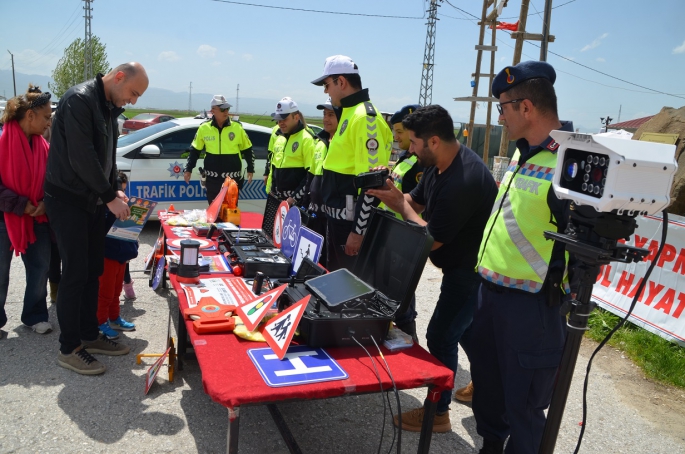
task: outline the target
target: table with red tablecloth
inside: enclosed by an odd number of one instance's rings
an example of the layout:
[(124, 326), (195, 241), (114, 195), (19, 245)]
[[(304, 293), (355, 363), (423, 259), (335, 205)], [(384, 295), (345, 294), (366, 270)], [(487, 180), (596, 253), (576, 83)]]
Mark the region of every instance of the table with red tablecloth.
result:
[[(324, 348), (326, 352), (342, 367), (349, 377), (345, 380), (327, 381), (294, 386), (272, 387), (268, 386), (246, 352), (250, 349), (265, 347), (265, 344), (242, 340), (231, 333), (198, 335), (193, 329), (191, 321), (184, 321), (180, 311), (189, 306), (184, 293), (173, 274), (169, 279), (178, 296), (179, 306), (178, 334), (179, 360), (183, 358), (188, 335), (201, 370), (204, 390), (216, 402), (228, 408), (229, 420), (227, 452), (237, 453), (240, 406), (267, 405), (291, 452), (299, 450), (275, 404), (279, 402), (336, 397), (359, 394), (380, 392), (379, 380), (369, 357), (361, 347)], [(419, 444), (419, 452), (428, 452), (432, 433), (432, 423), (440, 391), (453, 388), (453, 373), (417, 344), (410, 348), (394, 352), (381, 347), (398, 390), (422, 387), (430, 387), (429, 398), (426, 402), (426, 411)], [(243, 212), (243, 228), (261, 228), (261, 217), (246, 218)], [(382, 367), (378, 367), (383, 389), (392, 391), (392, 381)], [(383, 361), (373, 344), (368, 350), (379, 365)], [(163, 223), (164, 234), (167, 239), (176, 237), (169, 226)], [(219, 277), (232, 276), (212, 274), (204, 276)]]

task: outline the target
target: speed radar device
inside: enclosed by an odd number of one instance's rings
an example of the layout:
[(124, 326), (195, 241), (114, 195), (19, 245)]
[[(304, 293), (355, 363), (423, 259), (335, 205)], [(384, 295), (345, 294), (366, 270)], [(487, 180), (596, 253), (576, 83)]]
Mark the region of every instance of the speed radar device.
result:
[(675, 146), (657, 143), (623, 139), (608, 136), (583, 134), (559, 131), (552, 131), (551, 135), (559, 145), (557, 152), (557, 165), (553, 180), (553, 186), (556, 193), (561, 199), (569, 199), (579, 206), (587, 205), (595, 208), (598, 212), (634, 215), (654, 214), (659, 213), (670, 204), (670, 193), (677, 164), (675, 158)]
[[(674, 145), (622, 139), (603, 135), (592, 135), (555, 131), (549, 133), (557, 144), (557, 164), (552, 182), (556, 196), (570, 201), (566, 226), (563, 231), (544, 231), (544, 237), (564, 244), (565, 250), (575, 258), (568, 262), (571, 292), (560, 308), (560, 313), (566, 318), (567, 334), (541, 442), (539, 454), (553, 454), (560, 427), (582, 338), (587, 329), (589, 315), (597, 304), (591, 300), (592, 291), (601, 267), (615, 261), (626, 263), (643, 261), (650, 251), (632, 246), (622, 241), (629, 239), (636, 229), (638, 215), (653, 215), (663, 212), (662, 246), (657, 252), (647, 273), (643, 279), (627, 314), (594, 352), (586, 369), (589, 374), (591, 360), (608, 339), (624, 322), (632, 311), (665, 244), (668, 219), (666, 209), (670, 203), (670, 192), (677, 166)], [(585, 405), (576, 452), (579, 448), (585, 428), (586, 409)], [(584, 393), (587, 388), (587, 376)]]

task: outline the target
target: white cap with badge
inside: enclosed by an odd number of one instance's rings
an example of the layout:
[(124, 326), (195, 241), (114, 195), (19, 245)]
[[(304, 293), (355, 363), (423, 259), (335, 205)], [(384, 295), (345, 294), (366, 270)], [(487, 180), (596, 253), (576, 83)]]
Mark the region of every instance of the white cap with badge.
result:
[(323, 75), (310, 83), (318, 86), (322, 86), (325, 79), (330, 76), (334, 75), (355, 74), (360, 74), (357, 65), (353, 62), (351, 58), (343, 55), (334, 55), (326, 59), (324, 67)]
[(331, 99), (329, 96), (328, 98), (324, 103), (316, 105), (318, 110), (323, 110), (325, 109), (330, 110), (334, 110)]
[(299, 111), (297, 104), (292, 98), (288, 97), (283, 97), (277, 104), (275, 112), (271, 114), (272, 120), (279, 121), (284, 119), (291, 113)]
[(210, 105), (210, 107), (218, 106), (219, 108), (223, 109), (232, 107), (232, 105), (227, 102), (226, 98), (222, 95), (214, 95)]

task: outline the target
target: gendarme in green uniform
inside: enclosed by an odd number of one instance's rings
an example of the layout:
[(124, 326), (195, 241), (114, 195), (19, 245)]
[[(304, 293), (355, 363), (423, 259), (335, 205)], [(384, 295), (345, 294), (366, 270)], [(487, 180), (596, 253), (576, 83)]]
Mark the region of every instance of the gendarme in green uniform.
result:
[[(526, 162), (520, 162), (520, 151), (516, 151), (509, 168), (500, 184), (499, 191), (490, 217), (486, 226), (480, 249), (477, 270), (484, 279), (499, 286), (518, 289), (535, 294), (540, 291), (549, 273), (554, 272), (557, 276), (550, 276), (555, 283), (562, 282), (568, 293), (568, 277), (567, 273), (568, 253), (561, 254), (558, 250), (553, 254), (556, 242), (545, 239), (541, 232), (548, 231), (556, 232), (560, 214), (557, 210), (552, 210), (549, 204), (559, 200), (554, 195), (552, 180), (556, 165), (558, 144), (550, 137), (536, 149), (532, 149)], [(561, 130), (573, 131), (572, 123), (562, 123)]]

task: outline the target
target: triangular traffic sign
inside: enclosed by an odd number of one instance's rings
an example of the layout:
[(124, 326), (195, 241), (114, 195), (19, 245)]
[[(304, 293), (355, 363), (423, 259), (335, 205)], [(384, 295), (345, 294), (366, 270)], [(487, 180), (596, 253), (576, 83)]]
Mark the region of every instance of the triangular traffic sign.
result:
[(280, 313), (275, 317), (269, 320), (261, 330), (263, 336), (271, 348), (281, 361), (285, 356), (289, 346), (295, 333), (300, 320), (307, 307), (311, 294), (307, 296)]
[(282, 285), (264, 294), (257, 296), (252, 300), (237, 308), (236, 314), (239, 315), (244, 324), (249, 331), (253, 331), (257, 326), (271, 306), (276, 302), (286, 287), (285, 285)]

